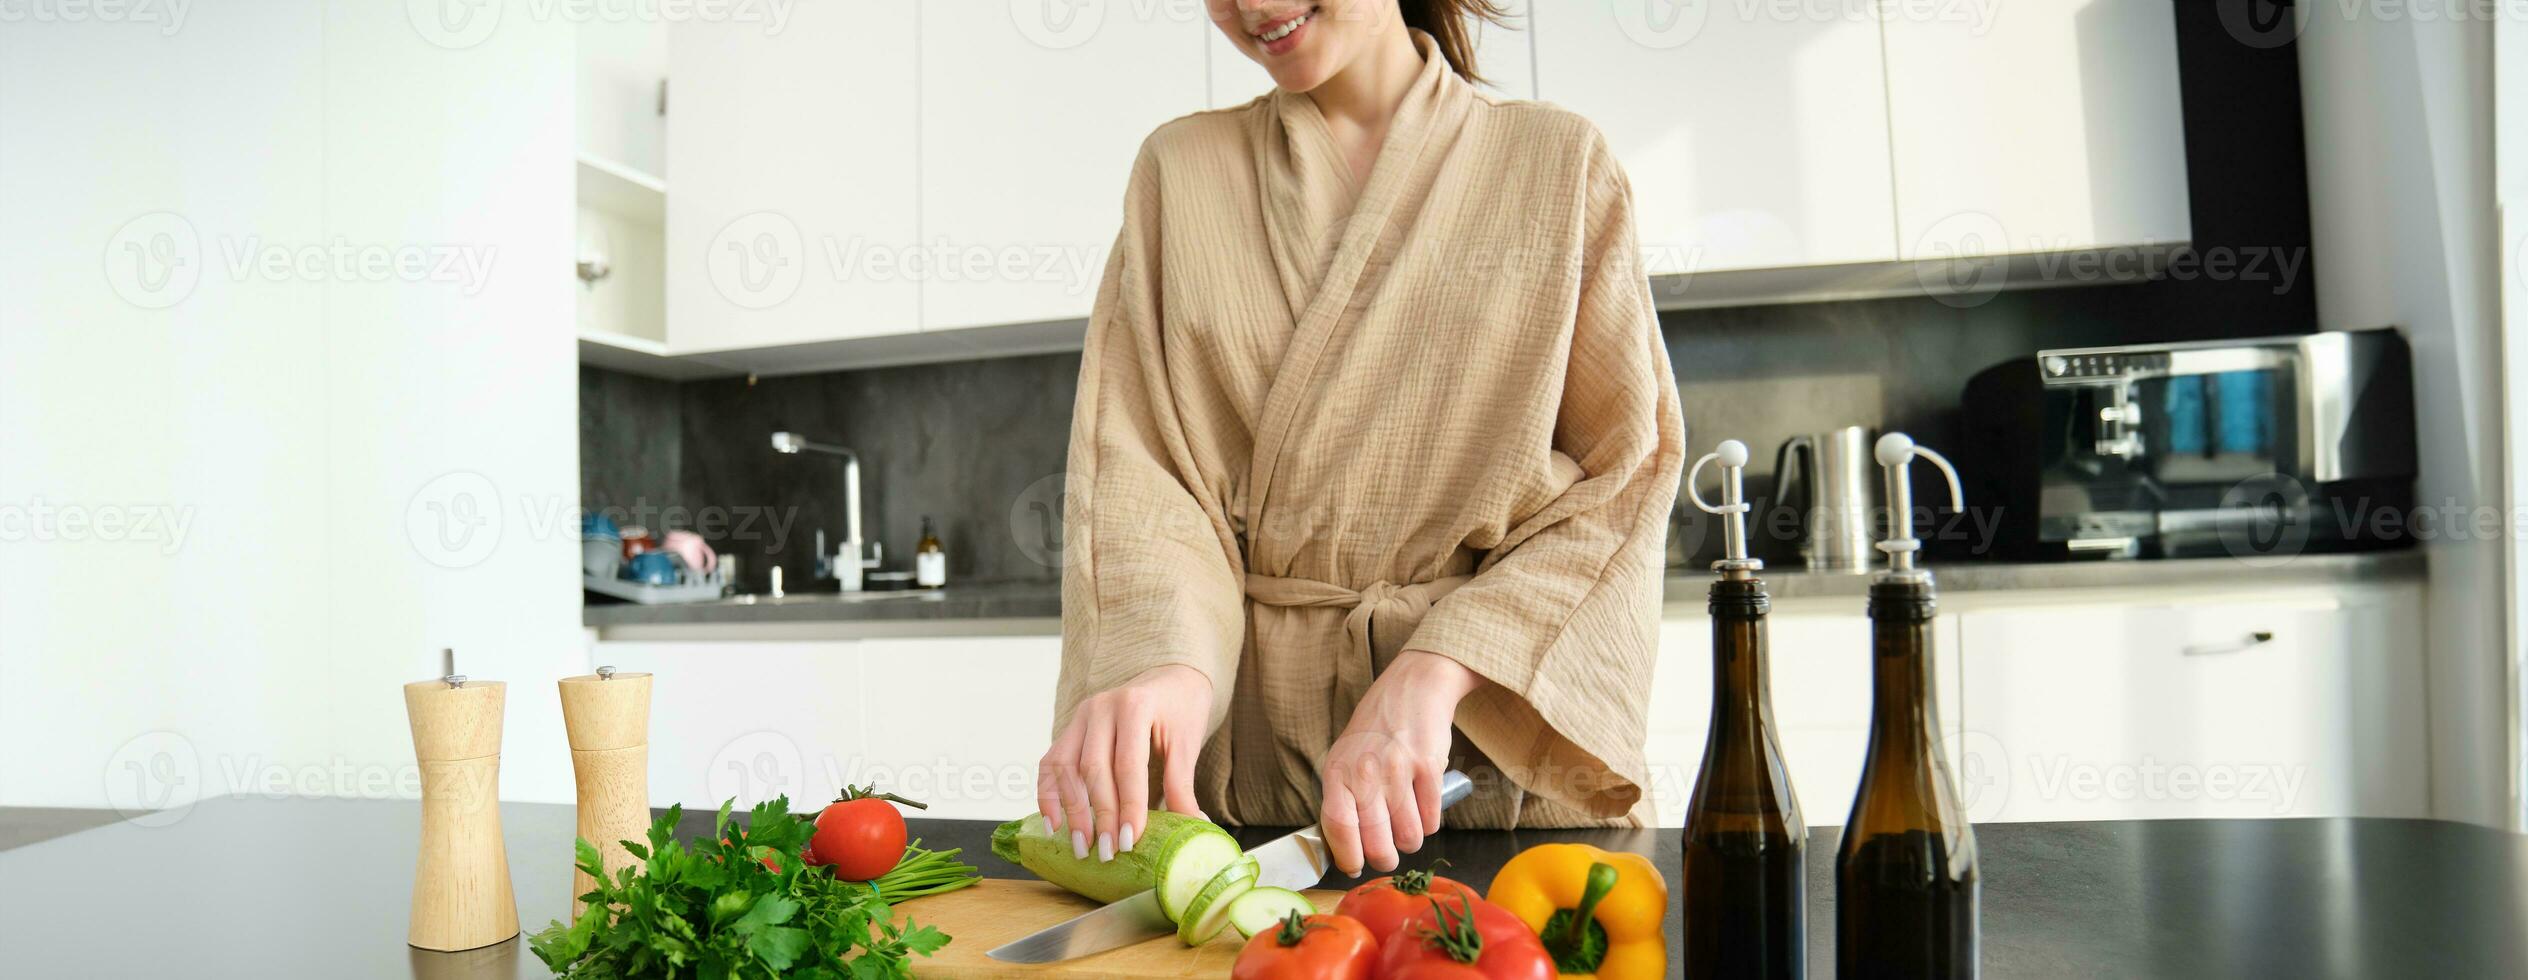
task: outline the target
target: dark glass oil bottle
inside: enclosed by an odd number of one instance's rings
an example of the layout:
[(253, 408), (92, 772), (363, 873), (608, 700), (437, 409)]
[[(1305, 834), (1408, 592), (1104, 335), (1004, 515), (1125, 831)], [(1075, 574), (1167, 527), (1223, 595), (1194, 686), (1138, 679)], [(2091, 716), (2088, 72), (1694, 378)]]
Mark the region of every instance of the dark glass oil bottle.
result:
[(1705, 752), (1685, 824), (1682, 963), (1685, 977), (1800, 979), (1805, 972), (1805, 853), (1807, 833), (1773, 728), (1766, 660), (1768, 597), (1761, 580), (1724, 562), (1724, 577), (1711, 587), (1709, 608), (1713, 624), (1713, 702)]
[[(1725, 548), (1708, 601), (1713, 625), (1713, 700), (1705, 751), (1685, 824), (1682, 944), (1678, 959), (1686, 977), (1801, 978), (1805, 967), (1805, 847), (1807, 834), (1773, 728), (1766, 660), (1769, 599), (1759, 573), (1764, 565), (1747, 554), (1743, 469), (1749, 455), (1743, 442), (1726, 439), (1687, 474), (1688, 494), (1698, 508), (1721, 517)], [(1694, 477), (1704, 464), (1720, 462), (1723, 505), (1711, 506), (1694, 487)]]
[(1837, 976), (1847, 978), (1935, 978), (1976, 976), (1979, 962), (1977, 849), (1976, 842), (1935, 739), (1938, 728), (1929, 690), (1930, 625), (1935, 602), (1929, 575), (1911, 572), (1886, 574), (1870, 590), (1869, 611), (1873, 624), (1873, 709), (1867, 761), (1836, 859)]
[(1977, 976), (1979, 965), (1977, 844), (1935, 737), (1939, 729), (1931, 697), (1929, 667), (1935, 591), (1931, 573), (1917, 568), (1909, 467), (1917, 457), (1935, 464), (1946, 478), (1952, 510), (1963, 511), (1959, 480), (1947, 459), (1894, 431), (1879, 438), (1873, 453), (1883, 469), (1888, 538), (1879, 545), (1890, 565), (1871, 586), (1873, 708), (1867, 757), (1836, 860), (1836, 975), (1848, 978), (1960, 978)]

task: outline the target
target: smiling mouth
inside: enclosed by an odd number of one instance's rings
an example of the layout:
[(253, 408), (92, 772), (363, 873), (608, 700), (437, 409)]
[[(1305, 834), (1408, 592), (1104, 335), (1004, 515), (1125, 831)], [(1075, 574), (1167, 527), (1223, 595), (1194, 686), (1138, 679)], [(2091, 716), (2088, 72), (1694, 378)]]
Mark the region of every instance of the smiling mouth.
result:
[(1267, 25), (1251, 34), (1256, 40), (1265, 45), (1272, 45), (1288, 38), (1311, 21), (1318, 11), (1313, 7), (1297, 15)]

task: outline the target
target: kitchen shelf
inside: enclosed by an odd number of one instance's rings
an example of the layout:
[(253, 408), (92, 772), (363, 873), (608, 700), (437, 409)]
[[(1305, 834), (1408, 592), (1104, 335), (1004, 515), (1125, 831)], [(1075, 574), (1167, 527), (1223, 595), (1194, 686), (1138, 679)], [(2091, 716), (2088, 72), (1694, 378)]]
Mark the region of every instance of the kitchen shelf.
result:
[(577, 200), (581, 205), (619, 215), (647, 225), (662, 226), (665, 208), (666, 183), (662, 179), (622, 163), (589, 154), (580, 154), (576, 162)]
[(1070, 352), (1081, 350), (1087, 321), (1078, 319), (951, 330), (922, 331), (756, 348), (676, 350), (659, 341), (603, 330), (579, 330), (579, 356), (582, 363), (646, 376), (677, 380), (745, 375), (772, 376)]
[(582, 328), (577, 332), (578, 358), (581, 363), (623, 372), (668, 380), (686, 380), (739, 375), (744, 371), (693, 358), (673, 356), (662, 342), (615, 332)]

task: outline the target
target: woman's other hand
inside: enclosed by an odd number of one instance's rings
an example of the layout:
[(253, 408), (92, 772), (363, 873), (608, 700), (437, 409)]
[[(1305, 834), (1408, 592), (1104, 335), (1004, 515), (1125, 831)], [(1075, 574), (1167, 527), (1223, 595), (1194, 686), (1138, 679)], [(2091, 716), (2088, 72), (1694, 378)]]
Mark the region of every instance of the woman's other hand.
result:
[(1342, 735), (1332, 744), (1323, 762), (1321, 826), (1335, 865), (1347, 874), (1361, 874), (1364, 864), (1381, 873), (1396, 869), (1400, 854), (1418, 851), (1426, 835), (1440, 827), (1440, 784), (1451, 742), (1451, 726), (1456, 705), (1482, 682), (1480, 676), (1452, 659), (1422, 651), (1405, 651), (1380, 675), (1354, 710)]
[(1109, 861), (1117, 851), (1131, 849), (1146, 828), (1150, 756), (1154, 747), (1162, 757), (1164, 808), (1201, 817), (1193, 789), (1194, 767), (1204, 742), (1213, 693), (1208, 678), (1190, 666), (1168, 665), (1147, 670), (1127, 683), (1082, 701), (1039, 764), (1038, 803), (1048, 826), (1069, 829), (1075, 855), (1085, 860), (1093, 850), (1100, 861)]

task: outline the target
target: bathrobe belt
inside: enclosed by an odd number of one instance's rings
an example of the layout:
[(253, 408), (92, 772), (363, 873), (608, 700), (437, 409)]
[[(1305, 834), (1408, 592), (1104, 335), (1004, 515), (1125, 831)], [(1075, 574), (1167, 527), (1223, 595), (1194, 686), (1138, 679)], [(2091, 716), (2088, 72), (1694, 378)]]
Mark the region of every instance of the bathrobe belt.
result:
[(1377, 672), (1401, 652), (1427, 613), (1440, 598), (1470, 580), (1470, 576), (1454, 576), (1401, 585), (1380, 580), (1357, 591), (1321, 581), (1247, 573), (1243, 592), (1249, 600), (1265, 606), (1335, 608), (1348, 610), (1343, 622), (1348, 646), (1337, 656), (1332, 704), (1339, 712), (1333, 719), (1339, 728), (1367, 691)]

